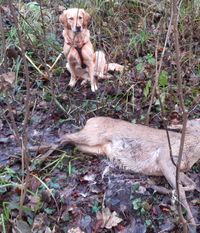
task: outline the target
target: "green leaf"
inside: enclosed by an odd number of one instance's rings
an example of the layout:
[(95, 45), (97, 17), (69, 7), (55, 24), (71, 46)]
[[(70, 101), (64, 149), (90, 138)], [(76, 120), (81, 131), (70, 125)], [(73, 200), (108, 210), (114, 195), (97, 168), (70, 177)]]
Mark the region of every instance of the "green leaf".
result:
[(36, 45), (38, 41), (37, 40), (36, 36), (34, 34), (30, 33), (28, 33), (28, 38), (30, 38), (30, 39), (34, 45)]
[(145, 87), (143, 91), (143, 93), (145, 97), (146, 99), (148, 95), (149, 95), (150, 91), (152, 85), (151, 80), (148, 80)]
[(145, 220), (145, 225), (147, 226), (151, 226), (152, 225), (152, 221), (150, 219), (146, 219), (148, 220)]
[(142, 207), (140, 210), (141, 215), (145, 215), (146, 214), (146, 210)]
[(147, 62), (152, 65), (155, 65), (156, 63), (156, 61), (154, 57), (153, 58), (153, 54), (147, 54)]
[(51, 208), (46, 208), (45, 207), (44, 212), (48, 214), (53, 214), (55, 211), (55, 209)]
[(162, 71), (160, 74), (159, 79), (159, 86), (163, 88), (165, 88), (168, 84), (168, 80), (169, 76), (167, 72), (166, 71)]
[(132, 201), (134, 211), (135, 210), (137, 210), (141, 208), (141, 198), (137, 198)]
[(136, 69), (138, 72), (142, 72), (144, 69), (144, 64), (143, 63), (139, 63), (136, 65)]
[(132, 188), (134, 192), (138, 190), (140, 186), (140, 183), (139, 182), (135, 182), (132, 186)]
[(99, 212), (101, 209), (101, 207), (97, 201), (95, 201), (92, 207), (92, 212), (95, 213)]

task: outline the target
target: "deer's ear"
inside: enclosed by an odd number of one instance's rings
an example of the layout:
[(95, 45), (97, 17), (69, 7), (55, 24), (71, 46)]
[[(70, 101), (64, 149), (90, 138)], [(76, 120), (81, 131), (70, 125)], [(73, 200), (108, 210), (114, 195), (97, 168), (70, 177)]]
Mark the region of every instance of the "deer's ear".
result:
[(62, 23), (64, 27), (68, 28), (66, 29), (71, 29), (71, 27), (68, 22), (68, 17), (67, 19), (68, 15), (68, 10), (64, 10), (62, 14), (60, 15), (59, 19), (60, 23)]
[(83, 11), (84, 15), (83, 22), (83, 28), (87, 28), (89, 24), (91, 17), (86, 11)]

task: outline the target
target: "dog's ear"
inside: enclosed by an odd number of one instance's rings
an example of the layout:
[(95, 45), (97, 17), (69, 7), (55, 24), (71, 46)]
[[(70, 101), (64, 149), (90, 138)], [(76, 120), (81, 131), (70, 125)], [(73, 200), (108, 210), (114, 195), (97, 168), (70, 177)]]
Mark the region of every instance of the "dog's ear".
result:
[(68, 15), (68, 10), (64, 10), (62, 14), (60, 15), (59, 19), (60, 23), (62, 23), (64, 27), (68, 28), (66, 29), (71, 29), (70, 25), (68, 24), (67, 13)]
[(84, 15), (83, 24), (83, 28), (87, 28), (91, 17), (86, 11), (84, 11)]

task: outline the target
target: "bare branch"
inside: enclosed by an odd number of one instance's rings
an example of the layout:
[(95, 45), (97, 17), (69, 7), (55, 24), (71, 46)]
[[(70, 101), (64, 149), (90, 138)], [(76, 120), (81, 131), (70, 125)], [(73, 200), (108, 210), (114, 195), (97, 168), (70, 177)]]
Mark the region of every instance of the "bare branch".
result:
[[(176, 167), (176, 190), (178, 198), (178, 211), (181, 223), (183, 224), (183, 231), (184, 233), (188, 232), (187, 227), (187, 222), (183, 215), (181, 201), (180, 173), (180, 169), (183, 153), (185, 138), (187, 121), (188, 117), (188, 113), (186, 109), (184, 104), (183, 91), (182, 79), (181, 75), (180, 56), (179, 36), (178, 27), (178, 18), (179, 14), (178, 9), (178, 4), (177, 0), (173, 0), (172, 2), (173, 10), (173, 24), (174, 36), (175, 44), (176, 60), (177, 74), (177, 78), (179, 101), (183, 114), (183, 126), (180, 144), (178, 159)], [(191, 221), (193, 220), (192, 218)]]
[[(29, 178), (29, 163), (28, 146), (27, 148), (28, 142), (28, 134), (27, 130), (28, 122), (30, 118), (30, 81), (29, 77), (28, 64), (25, 55), (25, 51), (22, 39), (21, 31), (19, 29), (18, 21), (17, 17), (16, 12), (13, 5), (11, 0), (7, 0), (12, 14), (18, 37), (21, 51), (22, 53), (22, 57), (24, 65), (24, 73), (26, 84), (26, 89), (25, 108), (24, 119), (23, 123), (22, 136), (22, 182), (23, 188), (21, 189), (20, 204), (19, 216), (21, 219), (22, 215), (22, 208), (24, 201), (26, 193), (27, 187), (27, 181)], [(25, 168), (26, 170), (26, 178), (25, 175)]]

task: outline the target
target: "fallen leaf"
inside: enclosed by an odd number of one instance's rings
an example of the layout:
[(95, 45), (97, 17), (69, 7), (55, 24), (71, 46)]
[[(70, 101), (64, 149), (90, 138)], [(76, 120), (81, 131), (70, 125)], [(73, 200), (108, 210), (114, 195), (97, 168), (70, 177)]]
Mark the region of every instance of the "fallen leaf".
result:
[(35, 195), (36, 196), (29, 196), (29, 203), (31, 210), (34, 210), (32, 211), (37, 212), (39, 210), (41, 205), (41, 201), (40, 197)]
[(115, 211), (111, 213), (110, 209), (108, 208), (104, 208), (102, 211), (102, 213), (98, 212), (97, 215), (97, 219), (100, 220), (102, 219), (103, 221), (101, 228), (102, 226), (102, 228), (111, 229), (111, 228), (116, 226), (122, 221), (124, 220), (118, 217), (116, 212)]
[(40, 231), (44, 232), (44, 230), (46, 223), (47, 218), (46, 214), (42, 213), (41, 213), (37, 215), (34, 220), (32, 227), (32, 231), (29, 231), (33, 233), (38, 233)]
[(2, 91), (6, 89), (12, 85), (14, 83), (15, 79), (15, 73), (13, 72), (6, 72), (8, 73), (4, 73), (0, 75), (0, 91)]
[(13, 222), (13, 224), (12, 233), (30, 233), (31, 231), (31, 229), (27, 222), (26, 222), (22, 220), (15, 219)]

